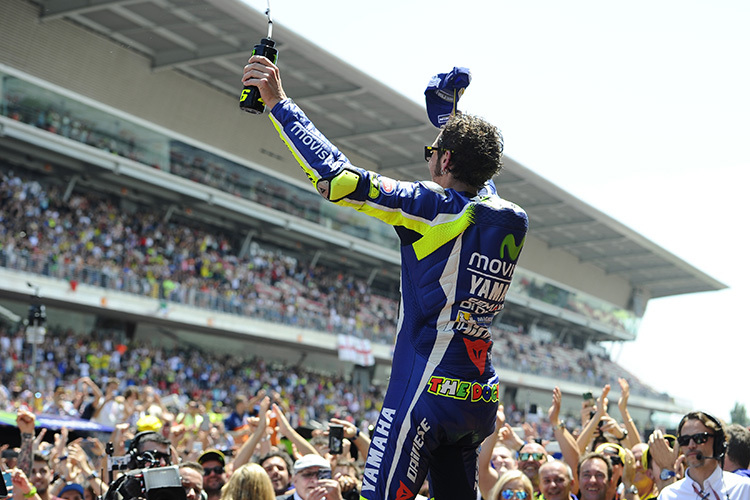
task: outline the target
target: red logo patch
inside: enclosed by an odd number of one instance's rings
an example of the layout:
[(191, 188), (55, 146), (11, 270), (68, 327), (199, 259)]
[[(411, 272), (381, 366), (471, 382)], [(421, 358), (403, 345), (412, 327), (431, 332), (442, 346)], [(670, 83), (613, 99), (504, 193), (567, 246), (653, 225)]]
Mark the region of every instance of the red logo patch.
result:
[(396, 500), (407, 500), (413, 497), (414, 495), (404, 484), (401, 480), (400, 485), (400, 486), (397, 492)]
[(491, 343), (481, 340), (474, 340), (474, 341), (464, 338), (463, 340), (466, 346), (468, 355), (471, 360), (479, 370), (479, 374), (482, 375), (485, 369), (488, 348)]

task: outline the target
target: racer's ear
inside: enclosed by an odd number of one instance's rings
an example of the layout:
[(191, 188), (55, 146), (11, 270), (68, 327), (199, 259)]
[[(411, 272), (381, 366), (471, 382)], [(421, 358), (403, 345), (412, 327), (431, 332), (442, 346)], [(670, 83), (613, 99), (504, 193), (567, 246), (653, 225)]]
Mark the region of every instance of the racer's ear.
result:
[(442, 150), (439, 158), (439, 162), (440, 170), (442, 174), (448, 173), (452, 170), (453, 166), (451, 162), (451, 157), (452, 153), (448, 150)]

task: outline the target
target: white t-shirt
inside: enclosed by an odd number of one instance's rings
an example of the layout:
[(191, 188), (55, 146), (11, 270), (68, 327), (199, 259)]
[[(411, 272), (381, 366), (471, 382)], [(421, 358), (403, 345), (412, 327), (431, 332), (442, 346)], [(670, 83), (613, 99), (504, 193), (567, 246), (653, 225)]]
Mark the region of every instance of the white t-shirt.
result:
[(659, 494), (659, 500), (700, 500), (704, 497), (708, 500), (750, 500), (750, 478), (724, 471), (717, 465), (716, 469), (702, 485), (693, 480), (689, 475), (689, 468), (685, 478), (665, 487)]

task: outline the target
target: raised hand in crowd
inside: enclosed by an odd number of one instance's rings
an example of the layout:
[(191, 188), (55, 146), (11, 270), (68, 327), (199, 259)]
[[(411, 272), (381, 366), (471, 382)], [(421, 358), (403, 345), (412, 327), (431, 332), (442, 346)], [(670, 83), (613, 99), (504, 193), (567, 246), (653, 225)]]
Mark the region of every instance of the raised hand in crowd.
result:
[(558, 441), (563, 459), (571, 468), (573, 472), (573, 476), (571, 484), (574, 491), (577, 490), (578, 482), (577, 472), (576, 471), (580, 453), (577, 442), (573, 436), (567, 429), (564, 421), (560, 419), (560, 412), (562, 401), (562, 391), (556, 386), (552, 392), (552, 403), (548, 411), (548, 416), (550, 424), (552, 425), (555, 438)]
[[(18, 458), (18, 468), (28, 477), (31, 473), (33, 458), (33, 454), (35, 450), (35, 440), (34, 438), (36, 417), (32, 412), (22, 407), (19, 407), (16, 419), (16, 423), (21, 435), (21, 445)], [(46, 431), (43, 428), (39, 435), (43, 436)]]
[(619, 442), (623, 445), (626, 444), (621, 442), (624, 441), (628, 435), (627, 431), (617, 422), (614, 418), (607, 414), (606, 414), (601, 417), (599, 428), (602, 434), (606, 433), (612, 436)]
[[(278, 425), (278, 431), (283, 436), (290, 440), (295, 447), (297, 453), (301, 456), (312, 453), (319, 454), (316, 448), (295, 430), (290, 424), (282, 409), (278, 404), (274, 403), (272, 407), (273, 412), (275, 413)], [(294, 456), (295, 459), (300, 457)]]
[(232, 464), (234, 470), (249, 462), (260, 444), (264, 443), (266, 446), (260, 450), (259, 454), (264, 455), (270, 451), (270, 446), (268, 446), (273, 429), (269, 428), (270, 419), (269, 416), (269, 409), (271, 405), (270, 398), (266, 395), (260, 402), (259, 407), (258, 416), (250, 419), (249, 426), (253, 429), (249, 438), (245, 441), (236, 454)]
[(630, 448), (641, 442), (640, 435), (636, 426), (628, 411), (628, 402), (630, 394), (630, 386), (628, 382), (625, 378), (621, 377), (617, 379), (621, 389), (621, 395), (618, 401), (618, 406), (625, 429), (625, 435), (622, 441), (623, 446)]
[(69, 429), (66, 427), (62, 427), (59, 433), (54, 435), (54, 445), (51, 451), (50, 457), (54, 460), (56, 458), (60, 457), (67, 456), (66, 450), (66, 446), (68, 442), (69, 436)]
[(592, 449), (596, 447), (600, 442), (601, 434), (599, 427), (599, 423), (607, 413), (608, 404), (608, 400), (607, 396), (610, 390), (610, 384), (604, 385), (604, 387), (594, 407), (594, 414), (585, 424), (577, 440), (578, 447), (580, 453), (584, 453), (591, 442), (593, 444)]
[[(654, 478), (660, 491), (665, 486), (684, 477), (684, 468), (680, 453), (679, 447), (674, 442), (674, 449), (670, 444), (664, 433), (657, 428), (649, 437), (648, 442), (648, 449), (651, 458), (658, 468), (660, 472), (664, 470), (670, 471), (676, 474), (669, 479)], [(673, 439), (675, 437), (669, 436)]]
[(19, 468), (10, 470), (13, 487), (13, 500), (41, 500), (41, 498), (37, 492), (37, 488), (33, 486), (27, 475)]
[(524, 441), (527, 442), (541, 440), (537, 425), (536, 423), (524, 422), (520, 425), (524, 433)]
[[(507, 422), (504, 405), (500, 404), (498, 408), (495, 420), (495, 431), (484, 440), (480, 448), (480, 452), (478, 458), (478, 476), (479, 490), (484, 498), (488, 498), (490, 491), (497, 481), (499, 477), (506, 470), (498, 470), (492, 462), (495, 451), (499, 448), (510, 454), (514, 457), (517, 451), (520, 450), (524, 443)], [(514, 458), (510, 463), (514, 470), (517, 466)]]
[(352, 443), (357, 449), (360, 457), (363, 459), (367, 456), (371, 441), (369, 437), (364, 433), (360, 432), (356, 425), (349, 421), (335, 418), (331, 418), (329, 422), (333, 424), (340, 425), (343, 427), (345, 440), (344, 445), (347, 446)]

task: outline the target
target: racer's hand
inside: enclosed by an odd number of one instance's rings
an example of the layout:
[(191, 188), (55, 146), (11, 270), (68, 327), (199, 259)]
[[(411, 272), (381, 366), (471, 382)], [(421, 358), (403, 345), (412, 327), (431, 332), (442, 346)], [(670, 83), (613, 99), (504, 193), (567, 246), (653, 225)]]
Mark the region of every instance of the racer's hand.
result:
[(256, 86), (259, 90), (263, 101), (268, 108), (272, 109), (277, 103), (286, 98), (285, 94), (282, 87), (278, 67), (267, 58), (259, 55), (253, 55), (245, 66), (242, 78), (242, 82), (244, 86)]

